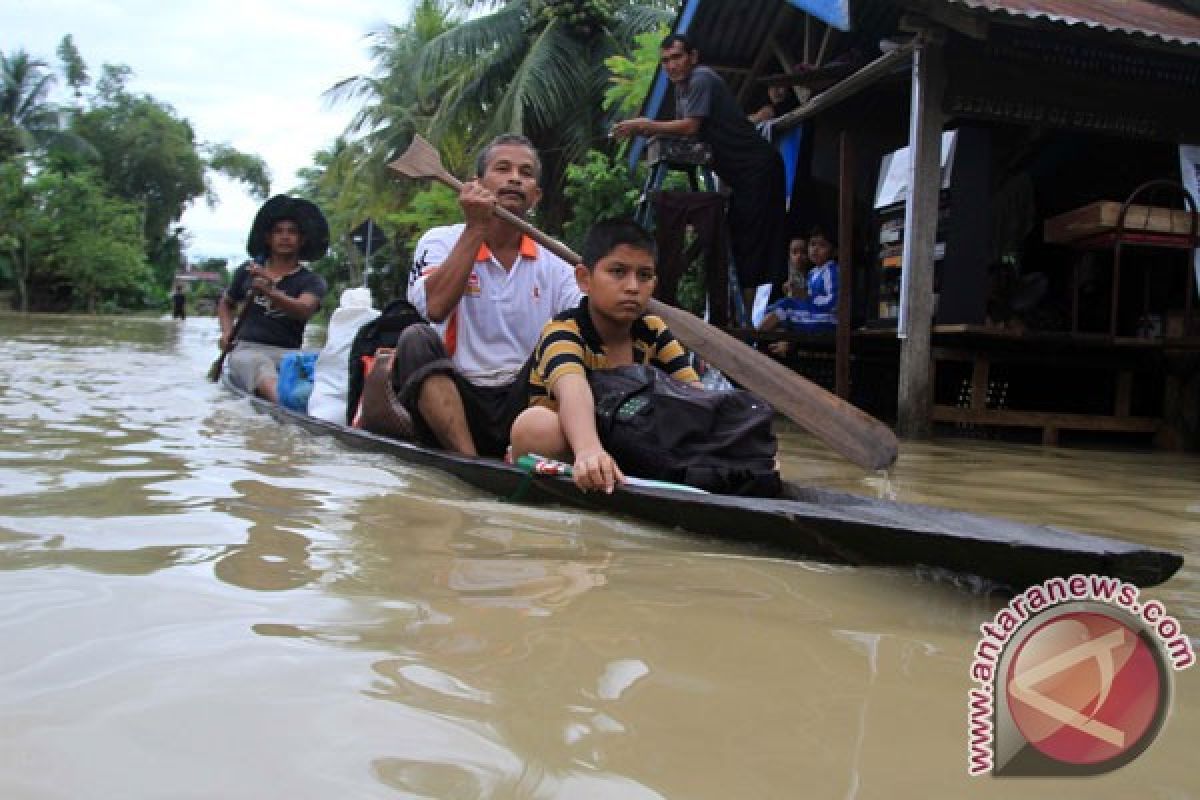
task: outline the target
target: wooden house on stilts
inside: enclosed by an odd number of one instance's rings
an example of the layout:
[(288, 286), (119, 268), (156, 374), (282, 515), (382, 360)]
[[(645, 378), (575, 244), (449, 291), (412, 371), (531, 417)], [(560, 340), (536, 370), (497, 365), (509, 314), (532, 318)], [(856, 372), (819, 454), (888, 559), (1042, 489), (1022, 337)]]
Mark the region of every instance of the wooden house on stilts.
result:
[[(903, 436), (942, 432), (1011, 436), (1050, 443), (1087, 438), (1200, 449), (1200, 339), (1197, 181), (1200, 174), (1200, 0), (684, 0), (673, 27), (696, 43), (701, 61), (721, 74), (748, 113), (763, 105), (769, 85), (787, 86), (796, 100), (768, 125), (789, 169), (789, 227), (798, 233), (815, 222), (839, 230), (842, 297), (836, 336), (795, 335), (790, 363), (876, 415), (895, 421)], [(672, 117), (671, 86), (660, 73), (644, 105), (645, 116)]]

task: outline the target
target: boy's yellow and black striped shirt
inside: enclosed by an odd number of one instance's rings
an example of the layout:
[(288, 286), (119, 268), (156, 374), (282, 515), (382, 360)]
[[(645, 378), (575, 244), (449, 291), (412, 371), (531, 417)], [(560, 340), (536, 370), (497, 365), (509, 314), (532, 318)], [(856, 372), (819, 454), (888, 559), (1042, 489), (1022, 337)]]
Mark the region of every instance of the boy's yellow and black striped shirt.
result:
[[(557, 402), (549, 393), (554, 384), (565, 374), (588, 374), (593, 370), (605, 369), (609, 367), (603, 344), (588, 315), (586, 295), (578, 307), (561, 313), (544, 326), (534, 354), (529, 383), (529, 405), (557, 409)], [(632, 323), (633, 357), (634, 363), (654, 365), (681, 382), (695, 382), (700, 379), (690, 363), (689, 353), (675, 338), (661, 318), (651, 315), (643, 315)]]

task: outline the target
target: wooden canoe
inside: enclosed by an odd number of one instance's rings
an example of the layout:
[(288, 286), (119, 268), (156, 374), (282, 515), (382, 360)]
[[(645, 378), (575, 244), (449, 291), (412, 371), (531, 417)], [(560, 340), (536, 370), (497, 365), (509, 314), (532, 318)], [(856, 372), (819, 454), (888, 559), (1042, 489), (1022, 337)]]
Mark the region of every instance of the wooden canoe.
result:
[(1166, 582), (1182, 566), (1182, 555), (1115, 539), (935, 507), (891, 502), (789, 483), (779, 499), (749, 498), (646, 487), (622, 487), (610, 495), (580, 492), (567, 477), (536, 476), (529, 480), (523, 469), (494, 459), (460, 456), (317, 419), (233, 390), (251, 401), (257, 410), (318, 434), (332, 436), (353, 449), (390, 454), (402, 462), (440, 469), (487, 493), (506, 498), (515, 496), (524, 483), (523, 503), (557, 503), (595, 512), (625, 515), (649, 523), (742, 544), (762, 553), (841, 564), (909, 568), (924, 567), (964, 576), (977, 576), (1015, 592), (1053, 577), (1094, 574), (1115, 577), (1145, 588)]

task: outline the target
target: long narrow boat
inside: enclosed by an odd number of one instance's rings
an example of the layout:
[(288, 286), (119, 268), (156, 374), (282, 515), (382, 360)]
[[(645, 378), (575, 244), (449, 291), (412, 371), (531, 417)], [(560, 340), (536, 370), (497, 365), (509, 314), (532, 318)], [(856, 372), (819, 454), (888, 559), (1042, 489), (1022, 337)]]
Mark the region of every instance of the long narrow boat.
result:
[(623, 487), (611, 494), (581, 492), (568, 477), (530, 476), (525, 469), (493, 459), (461, 456), (331, 423), (241, 393), (260, 411), (318, 434), (331, 435), (352, 448), (389, 454), (406, 463), (438, 468), (486, 492), (506, 498), (520, 494), (525, 502), (554, 502), (602, 513), (615, 513), (695, 534), (740, 542), (771, 553), (834, 563), (898, 567), (927, 567), (967, 576), (977, 576), (1015, 591), (1059, 575), (1090, 574), (1113, 576), (1145, 588), (1165, 582), (1183, 565), (1179, 554), (1104, 537), (927, 506), (890, 502), (788, 483), (778, 499), (747, 498), (641, 486)]

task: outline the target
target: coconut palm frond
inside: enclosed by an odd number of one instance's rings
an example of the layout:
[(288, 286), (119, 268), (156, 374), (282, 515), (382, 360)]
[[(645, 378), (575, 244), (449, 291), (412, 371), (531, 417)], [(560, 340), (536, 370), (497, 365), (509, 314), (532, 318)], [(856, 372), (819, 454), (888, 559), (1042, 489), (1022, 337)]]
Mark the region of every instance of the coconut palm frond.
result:
[(580, 112), (584, 113), (591, 98), (587, 50), (579, 41), (568, 34), (566, 27), (556, 21), (548, 25), (531, 45), (525, 58), (516, 71), (506, 94), (511, 96), (514, 109), (524, 130), (527, 125), (537, 128), (551, 128)]
[(484, 58), (495, 52), (520, 52), (525, 47), (528, 0), (517, 0), (510, 5), (490, 15), (465, 21), (436, 37), (423, 47), (414, 65), (414, 73), (422, 84), (435, 83), (439, 75), (453, 70), (464, 62)]
[(322, 97), (326, 104), (333, 105), (371, 97), (379, 92), (382, 83), (377, 79), (369, 76), (355, 76), (350, 78), (343, 79), (324, 91)]
[(675, 16), (675, 11), (639, 4), (631, 4), (619, 10), (615, 17), (614, 23), (610, 27), (613, 35), (618, 42), (630, 43), (638, 34), (652, 30), (669, 28)]

